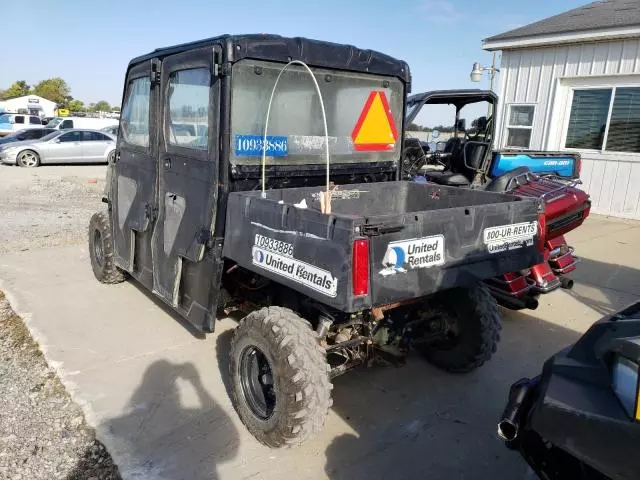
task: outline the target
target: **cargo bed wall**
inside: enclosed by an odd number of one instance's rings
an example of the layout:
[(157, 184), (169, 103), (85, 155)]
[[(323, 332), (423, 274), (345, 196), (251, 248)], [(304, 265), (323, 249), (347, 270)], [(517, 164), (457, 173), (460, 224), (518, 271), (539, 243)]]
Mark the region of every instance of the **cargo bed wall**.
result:
[[(317, 300), (345, 311), (352, 311), (421, 296), (446, 288), (469, 284), (507, 272), (525, 268), (542, 261), (536, 246), (538, 201), (499, 194), (408, 182), (386, 182), (348, 185), (332, 192), (331, 216), (320, 213), (320, 187), (269, 190), (264, 200), (258, 192), (237, 192), (229, 195), (224, 255), (243, 266), (304, 293)], [(352, 296), (352, 246), (355, 238), (368, 238), (370, 247), (370, 286), (368, 295), (356, 297)]]

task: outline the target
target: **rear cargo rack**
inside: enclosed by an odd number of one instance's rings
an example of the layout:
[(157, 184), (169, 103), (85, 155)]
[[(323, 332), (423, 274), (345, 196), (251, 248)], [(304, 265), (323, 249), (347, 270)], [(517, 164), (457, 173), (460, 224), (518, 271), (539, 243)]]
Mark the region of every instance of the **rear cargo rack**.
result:
[[(578, 179), (567, 180), (552, 174), (544, 175), (537, 175), (531, 172), (526, 172), (515, 176), (509, 180), (506, 190), (508, 192), (519, 187), (526, 186), (531, 190), (531, 193), (527, 192), (519, 192), (519, 195), (537, 197), (550, 203), (565, 196), (567, 189), (575, 187), (583, 182)], [(538, 181), (538, 187), (547, 187), (552, 189), (550, 190), (538, 188), (530, 183), (534, 181)], [(556, 186), (559, 182), (560, 186)]]

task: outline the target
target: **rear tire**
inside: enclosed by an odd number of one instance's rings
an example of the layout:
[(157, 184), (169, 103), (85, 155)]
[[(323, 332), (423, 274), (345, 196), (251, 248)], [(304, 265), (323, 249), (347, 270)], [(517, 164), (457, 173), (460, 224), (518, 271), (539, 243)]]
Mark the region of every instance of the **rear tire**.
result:
[(91, 218), (89, 226), (89, 249), (92, 268), (96, 279), (102, 283), (109, 284), (114, 284), (123, 282), (125, 278), (125, 273), (116, 266), (114, 260), (114, 246), (111, 227), (109, 218), (107, 214), (103, 212), (97, 212)]
[(331, 401), (330, 394), (332, 386), (329, 379), (329, 368), (325, 352), (318, 343), (315, 333), (307, 322), (290, 310), (282, 307), (267, 307), (251, 313), (242, 320), (236, 329), (231, 343), (230, 370), (233, 404), (242, 421), (249, 431), (258, 441), (271, 448), (289, 447), (301, 444), (318, 434), (322, 430)]
[(40, 164), (40, 158), (38, 154), (32, 150), (26, 150), (19, 153), (17, 157), (17, 161), (18, 165), (22, 167), (31, 168), (38, 167)]
[(426, 358), (434, 365), (444, 370), (454, 373), (462, 373), (469, 372), (481, 366), (490, 359), (495, 352), (500, 339), (501, 319), (495, 300), (486, 286), (481, 284), (468, 288), (458, 288), (442, 292), (436, 298), (436, 302), (429, 306), (430, 311), (424, 313), (430, 316), (438, 315), (447, 323), (447, 327), (453, 332), (447, 340), (432, 343), (425, 347), (423, 351)]

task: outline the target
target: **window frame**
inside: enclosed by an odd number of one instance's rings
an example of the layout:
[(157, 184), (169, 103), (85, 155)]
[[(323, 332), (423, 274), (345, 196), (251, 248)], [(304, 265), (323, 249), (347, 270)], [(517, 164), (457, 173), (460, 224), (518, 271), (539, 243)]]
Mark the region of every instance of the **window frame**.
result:
[(149, 154), (152, 148), (153, 140), (152, 110), (154, 101), (153, 96), (153, 90), (154, 86), (150, 79), (150, 73), (146, 70), (141, 72), (137, 72), (129, 77), (127, 80), (125, 91), (125, 95), (122, 102), (122, 110), (121, 112), (125, 110), (127, 102), (132, 94), (132, 86), (135, 81), (142, 79), (149, 79), (149, 94), (148, 123), (148, 141), (147, 146), (129, 142), (124, 134), (122, 127), (123, 114), (120, 115), (118, 126), (118, 134), (115, 142), (121, 142), (129, 149), (143, 153)]
[[(640, 88), (640, 83), (629, 83), (625, 82), (621, 83), (605, 82), (601, 84), (577, 85), (573, 85), (569, 87), (569, 93), (567, 101), (565, 118), (563, 120), (563, 125), (559, 148), (560, 151), (575, 152), (579, 153), (581, 152), (604, 155), (610, 155), (629, 157), (638, 157), (640, 152), (630, 152), (610, 150), (606, 150), (610, 127), (610, 121), (612, 116), (616, 93), (618, 88)], [(574, 96), (576, 90), (602, 90), (604, 89), (611, 89), (611, 95), (601, 149), (574, 148), (565, 146), (568, 134), (568, 129), (571, 117), (571, 109), (573, 104)]]
[[(167, 153), (170, 152), (191, 157), (198, 157), (208, 158), (212, 147), (211, 128), (215, 127), (215, 118), (213, 111), (215, 106), (214, 97), (214, 87), (216, 83), (213, 77), (210, 64), (197, 62), (180, 63), (167, 72), (165, 88), (163, 90), (163, 134), (165, 141)], [(206, 148), (196, 148), (171, 142), (170, 128), (171, 120), (169, 89), (171, 85), (171, 79), (174, 74), (185, 71), (198, 69), (208, 70), (209, 74), (208, 98), (207, 111), (207, 126), (208, 132)]]
[[(510, 149), (519, 149), (530, 150), (533, 136), (533, 129), (535, 124), (538, 103), (524, 102), (520, 103), (510, 103), (506, 105), (506, 115), (505, 128), (504, 147)], [(531, 126), (515, 125), (511, 125), (511, 111), (512, 107), (518, 107), (521, 106), (533, 107), (533, 112)], [(530, 135), (528, 145), (527, 147), (509, 145), (509, 129), (524, 129), (530, 131)]]

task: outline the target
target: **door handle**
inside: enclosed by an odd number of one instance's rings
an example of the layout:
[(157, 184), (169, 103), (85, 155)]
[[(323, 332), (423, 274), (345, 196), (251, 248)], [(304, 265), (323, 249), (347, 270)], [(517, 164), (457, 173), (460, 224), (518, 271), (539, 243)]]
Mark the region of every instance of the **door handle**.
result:
[(167, 157), (167, 158), (164, 159), (163, 164), (164, 168), (167, 169), (171, 169), (171, 159)]

